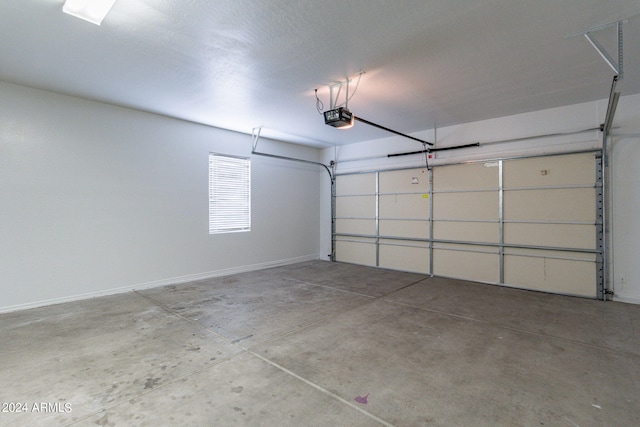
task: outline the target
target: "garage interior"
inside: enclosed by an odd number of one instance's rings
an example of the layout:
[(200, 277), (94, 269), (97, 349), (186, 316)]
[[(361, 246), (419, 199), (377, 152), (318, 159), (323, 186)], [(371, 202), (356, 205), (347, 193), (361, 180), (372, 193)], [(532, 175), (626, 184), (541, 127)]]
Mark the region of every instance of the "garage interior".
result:
[(80, 0), (6, 0), (0, 7), (0, 240), (0, 425), (588, 425), (640, 425), (640, 283), (638, 210), (640, 206), (640, 5), (631, 0), (516, 4), (506, 1), (294, 2), (290, 0), (174, 3), (158, 0), (109, 0), (100, 22), (78, 19)]

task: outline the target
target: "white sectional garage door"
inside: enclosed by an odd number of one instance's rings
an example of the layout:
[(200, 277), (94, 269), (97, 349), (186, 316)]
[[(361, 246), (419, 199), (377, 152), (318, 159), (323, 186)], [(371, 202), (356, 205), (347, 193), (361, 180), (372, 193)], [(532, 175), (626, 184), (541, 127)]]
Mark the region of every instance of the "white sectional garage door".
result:
[(376, 257), (377, 227), (377, 174), (371, 173), (367, 174), (360, 174), (340, 176), (336, 178), (336, 205), (335, 214), (336, 218), (335, 227), (336, 235), (343, 236), (335, 241), (335, 249), (340, 261), (373, 266), (377, 265)]
[(565, 294), (598, 297), (602, 284), (601, 247), (602, 225), (602, 193), (599, 152), (591, 152), (439, 166), (430, 170), (423, 168), (342, 175), (336, 178), (335, 240), (336, 260), (346, 262)]

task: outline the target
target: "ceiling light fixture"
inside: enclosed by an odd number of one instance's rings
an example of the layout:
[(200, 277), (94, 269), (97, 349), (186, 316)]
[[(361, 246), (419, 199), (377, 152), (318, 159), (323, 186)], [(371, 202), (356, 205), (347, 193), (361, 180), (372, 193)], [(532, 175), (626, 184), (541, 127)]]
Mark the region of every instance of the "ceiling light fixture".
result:
[(76, 17), (87, 21), (100, 26), (103, 20), (110, 10), (116, 1), (117, 0), (66, 0), (63, 8), (63, 12)]

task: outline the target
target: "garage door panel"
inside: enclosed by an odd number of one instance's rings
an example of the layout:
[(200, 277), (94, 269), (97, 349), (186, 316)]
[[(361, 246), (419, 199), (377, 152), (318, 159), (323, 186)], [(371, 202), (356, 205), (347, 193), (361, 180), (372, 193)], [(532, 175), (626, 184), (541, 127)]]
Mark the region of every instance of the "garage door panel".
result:
[(380, 236), (416, 238), (429, 238), (429, 221), (413, 221), (391, 220), (381, 220), (379, 222), (379, 230)]
[(472, 250), (467, 246), (458, 245), (456, 246), (445, 246), (439, 245), (433, 249), (433, 273), (440, 276), (456, 278), (467, 280), (491, 283), (499, 283), (500, 279), (500, 268), (499, 255), (494, 247), (474, 246)]
[(538, 257), (546, 257), (548, 258), (552, 256), (561, 259), (571, 259), (579, 261), (587, 261), (595, 263), (597, 258), (597, 254), (590, 252), (579, 252), (568, 250), (553, 250), (534, 248), (536, 249), (515, 247), (506, 247), (504, 250), (504, 255)]
[(346, 219), (341, 219), (339, 217), (336, 221), (336, 232), (344, 234), (354, 234), (367, 235), (371, 236), (375, 235), (376, 229), (376, 225), (375, 220)]
[(365, 174), (341, 175), (336, 177), (336, 195), (338, 196), (360, 194), (375, 194), (376, 188), (376, 179), (375, 174), (371, 173)]
[(428, 194), (406, 194), (384, 195), (380, 195), (379, 200), (379, 214), (381, 218), (404, 219), (429, 219), (429, 205)]
[(342, 197), (336, 198), (336, 217), (341, 218), (347, 217), (358, 218), (375, 218), (376, 208), (376, 198), (374, 194), (369, 196)]
[(528, 289), (591, 297), (596, 297), (596, 266), (595, 262), (552, 258), (555, 254), (549, 252), (549, 257), (536, 257), (516, 255), (505, 255), (504, 261), (505, 275), (505, 283), (510, 285)]
[(407, 245), (407, 242), (385, 240), (380, 243), (379, 256), (380, 267), (397, 270), (428, 274), (430, 270), (430, 258), (428, 246), (421, 246)]
[(453, 165), (438, 167), (433, 169), (433, 191), (467, 190), (480, 189), (497, 189), (499, 180), (497, 162), (491, 162), (489, 163), (477, 163), (457, 165)]
[(518, 223), (506, 223), (504, 226), (504, 238), (505, 244), (518, 244), (522, 245), (554, 247), (582, 249), (591, 249), (595, 248), (595, 225), (571, 224), (540, 224)]
[(434, 220), (443, 219), (476, 220), (497, 220), (499, 216), (499, 192), (474, 192), (470, 193), (464, 192), (460, 193), (438, 193), (433, 195), (434, 199), (433, 216)]
[(371, 239), (372, 240), (350, 241), (346, 241), (340, 240), (336, 241), (336, 261), (369, 266), (376, 266), (376, 251), (375, 240)]
[(551, 189), (504, 191), (504, 220), (530, 220), (553, 221), (586, 221), (595, 223), (596, 208), (595, 203), (595, 188), (574, 188), (570, 189)]
[(562, 155), (509, 160), (503, 163), (504, 175), (503, 184), (505, 188), (559, 186), (584, 185), (592, 184), (596, 181), (595, 172), (594, 155), (590, 153), (580, 153), (582, 154)]
[(420, 192), (427, 193), (429, 190), (429, 175), (428, 170), (424, 168), (419, 169), (401, 170), (397, 171), (381, 172), (379, 175), (379, 189), (380, 193), (407, 193)]
[(434, 239), (441, 240), (453, 240), (473, 242), (499, 243), (499, 223), (452, 221), (434, 221), (433, 227)]

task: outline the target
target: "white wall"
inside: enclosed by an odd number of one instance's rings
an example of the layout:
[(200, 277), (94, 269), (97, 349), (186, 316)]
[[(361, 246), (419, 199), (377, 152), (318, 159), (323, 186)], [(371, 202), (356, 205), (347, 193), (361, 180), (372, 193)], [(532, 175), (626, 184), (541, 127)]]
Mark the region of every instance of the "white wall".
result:
[(612, 131), (611, 168), (612, 183), (611, 190), (613, 210), (612, 215), (612, 249), (613, 257), (612, 273), (616, 299), (640, 304), (640, 121), (640, 95), (621, 97), (617, 110)]
[[(252, 156), (252, 232), (218, 235), (208, 235), (208, 152), (250, 156), (252, 137), (156, 115), (0, 82), (0, 312), (103, 294), (318, 258), (320, 210), (318, 198), (320, 167)], [(265, 140), (259, 149), (318, 161), (318, 150)]]
[[(528, 154), (539, 155), (601, 148), (602, 136), (597, 129), (604, 120), (607, 104), (606, 100), (550, 109), (415, 133), (413, 136), (436, 143), (436, 147), (446, 147), (481, 142), (481, 147), (434, 153), (435, 157), (428, 161), (433, 165), (485, 159), (514, 157)], [(640, 265), (637, 261), (640, 250), (640, 224), (637, 219), (640, 208), (640, 103), (640, 95), (621, 97), (614, 122), (611, 163), (612, 235), (610, 273), (615, 293), (615, 300), (640, 303)], [(424, 156), (418, 155), (387, 158), (388, 154), (416, 151), (422, 148), (421, 144), (405, 138), (395, 136), (377, 140), (326, 149), (323, 154), (323, 162), (337, 161), (337, 173), (341, 173), (398, 168), (419, 167), (424, 165)], [(329, 224), (323, 220), (320, 241), (320, 254), (329, 253), (331, 245)], [(513, 142), (497, 143), (492, 142), (568, 132), (574, 134), (531, 139)], [(330, 192), (321, 186), (321, 195), (323, 207), (329, 204)], [(381, 123), (392, 128), (393, 124)]]

